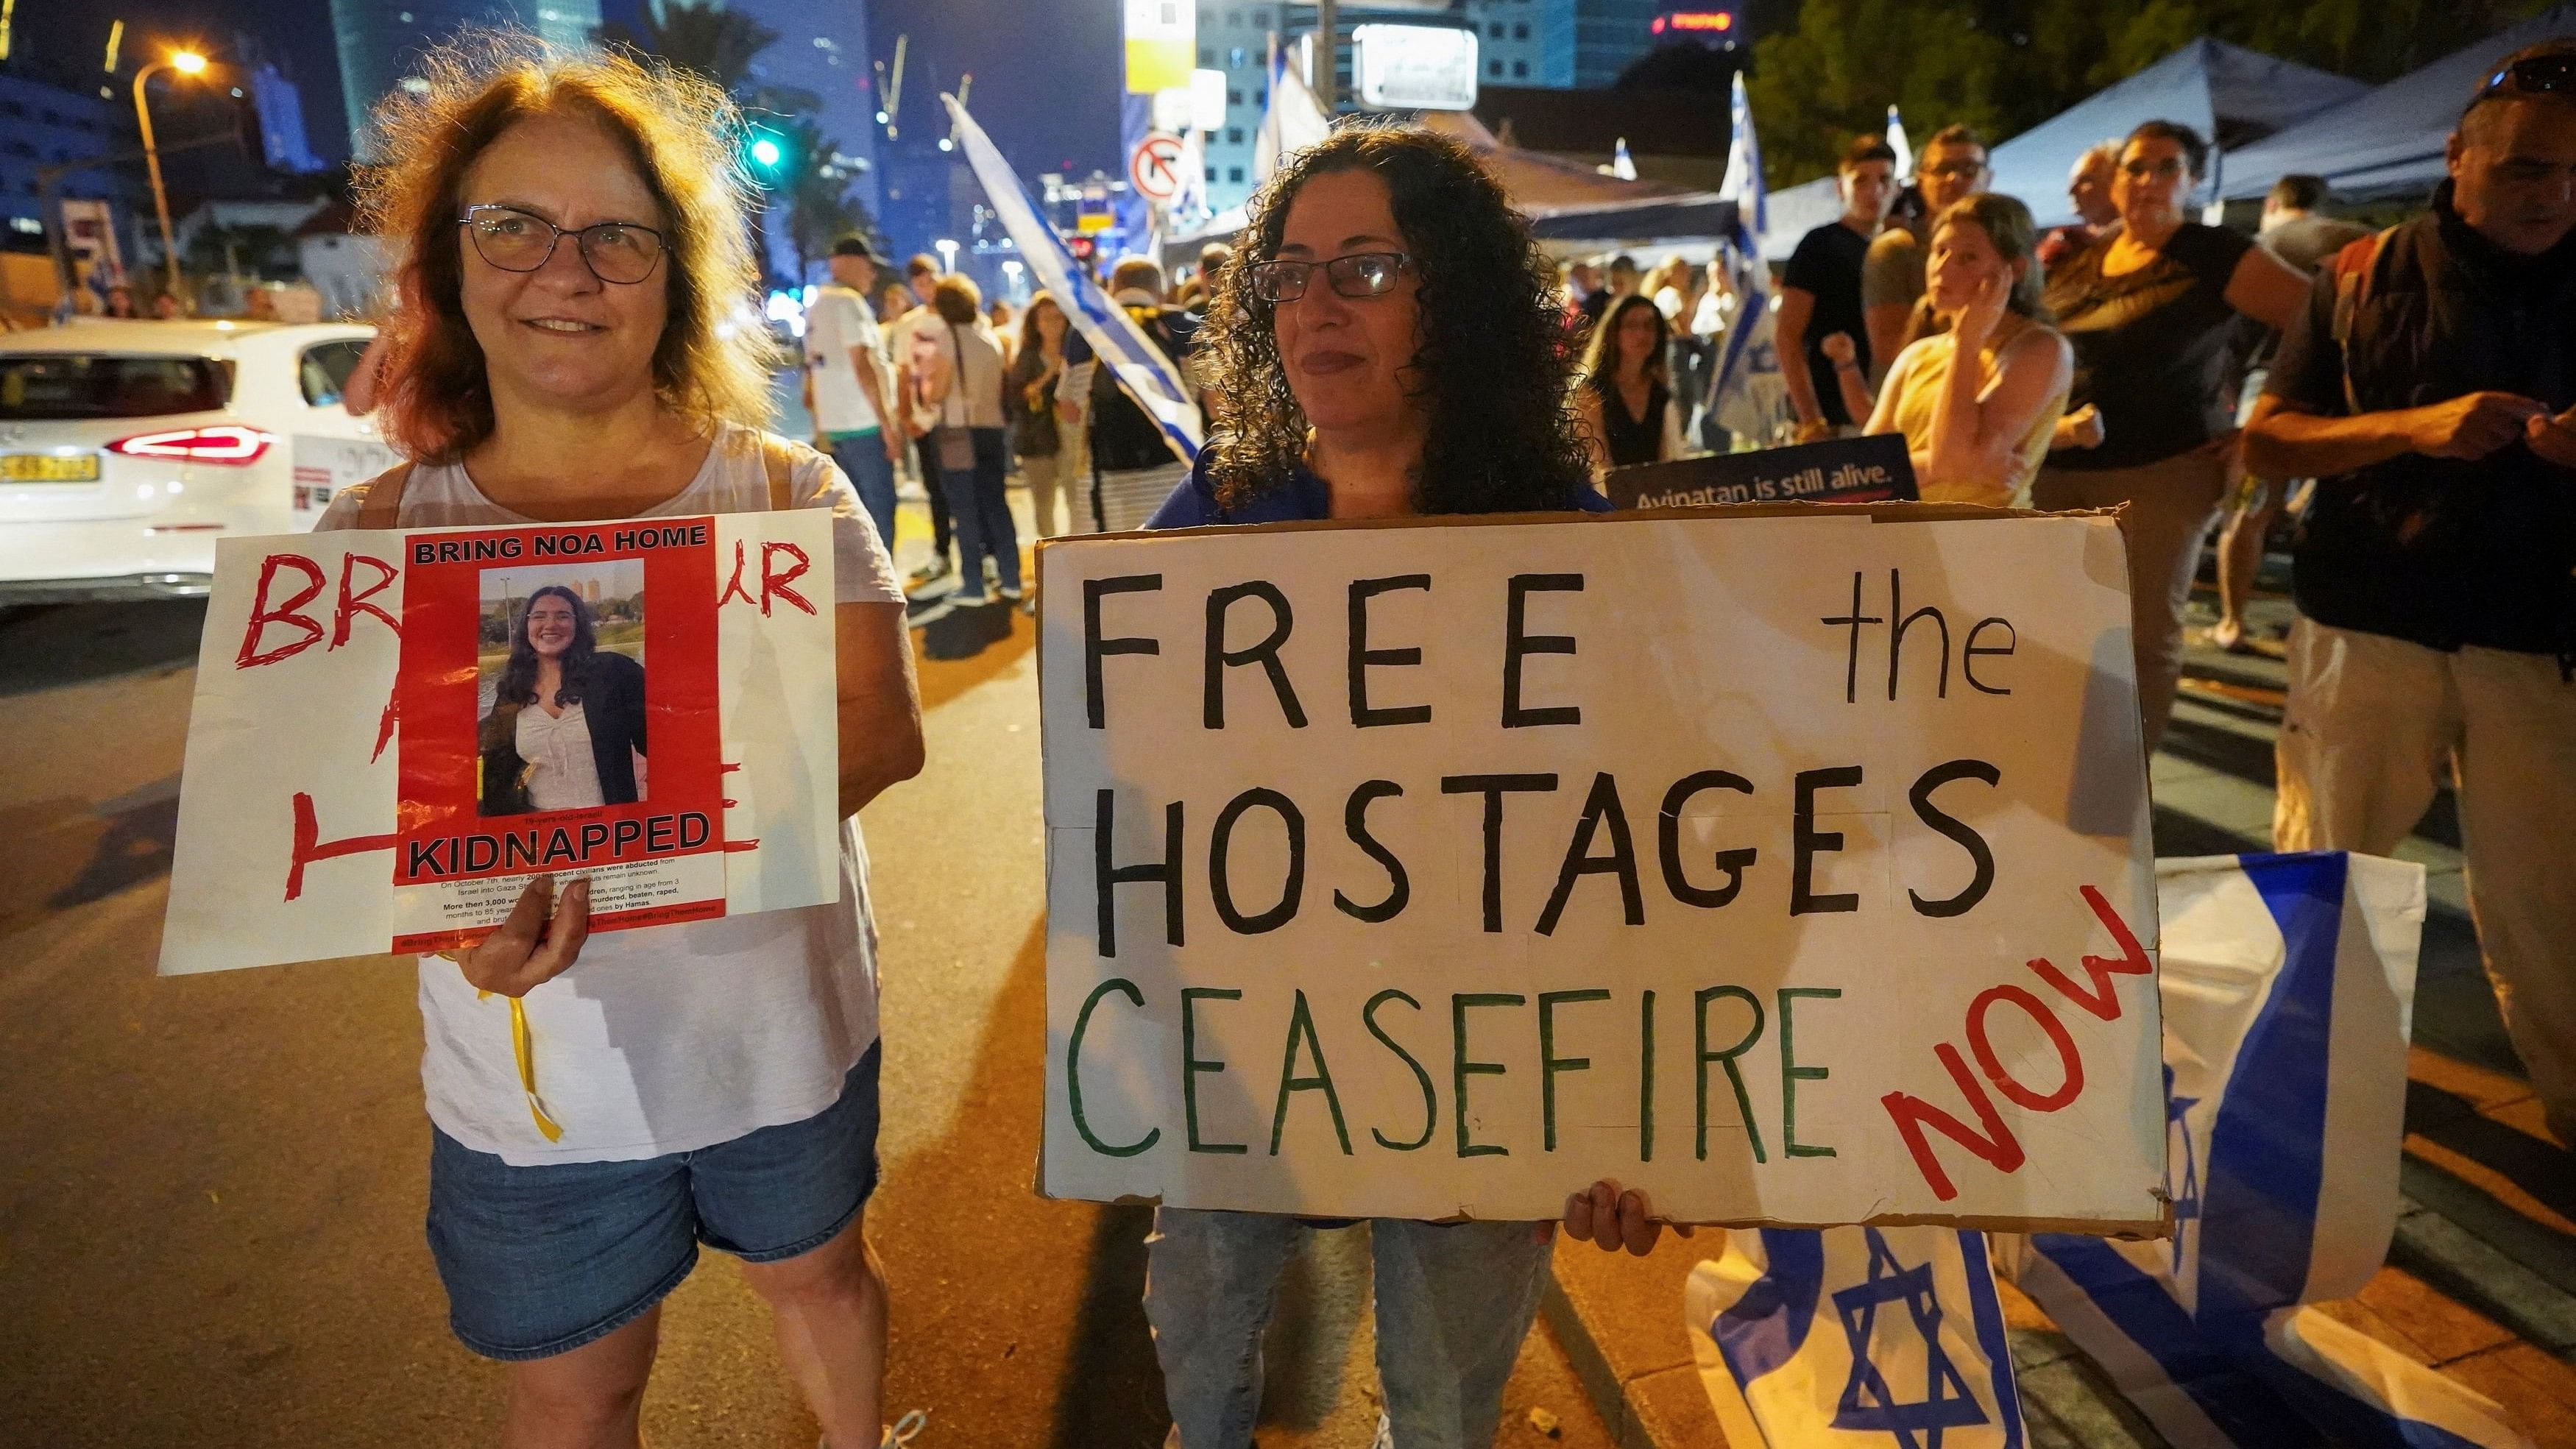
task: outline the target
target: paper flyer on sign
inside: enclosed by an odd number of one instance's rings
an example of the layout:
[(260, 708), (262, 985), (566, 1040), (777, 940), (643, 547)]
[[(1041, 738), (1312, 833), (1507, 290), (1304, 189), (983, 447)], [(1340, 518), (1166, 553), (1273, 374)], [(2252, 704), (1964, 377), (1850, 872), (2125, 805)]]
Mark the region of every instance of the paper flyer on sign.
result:
[(1042, 546), (1041, 682), (1049, 859), (1049, 1058), (1041, 1188), (1055, 1196), (1337, 1216), (1548, 1219), (1577, 1187), (1615, 1177), (1679, 1221), (1794, 1224), (1930, 1222), (2155, 1236), (2166, 1228), (2154, 892), (2122, 542), (2110, 516), (2027, 516), (1908, 503), (1868, 507), (1295, 525), (1053, 540)]
[(468, 944), (499, 922), (535, 875), (590, 878), (594, 930), (616, 930), (827, 902), (838, 897), (832, 562), (828, 514), (793, 510), (604, 523), (396, 532), (341, 531), (221, 542), (197, 680), (161, 969), (166, 974)]

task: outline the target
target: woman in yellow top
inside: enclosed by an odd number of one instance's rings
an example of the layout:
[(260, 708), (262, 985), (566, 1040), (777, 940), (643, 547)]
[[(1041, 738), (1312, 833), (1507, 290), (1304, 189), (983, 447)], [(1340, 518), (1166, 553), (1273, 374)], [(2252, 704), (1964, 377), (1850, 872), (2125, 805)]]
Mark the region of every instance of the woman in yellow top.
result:
[[(1913, 340), (1893, 361), (1865, 431), (1905, 435), (1923, 500), (2028, 506), (2030, 484), (2068, 400), (2073, 365), (2070, 346), (2050, 326), (2040, 301), (2042, 276), (2035, 259), (2036, 229), (2027, 207), (2009, 196), (1981, 192), (1944, 210), (1933, 227), (1925, 297), (1912, 326)], [(1973, 369), (1956, 365), (1963, 351), (1977, 360)]]

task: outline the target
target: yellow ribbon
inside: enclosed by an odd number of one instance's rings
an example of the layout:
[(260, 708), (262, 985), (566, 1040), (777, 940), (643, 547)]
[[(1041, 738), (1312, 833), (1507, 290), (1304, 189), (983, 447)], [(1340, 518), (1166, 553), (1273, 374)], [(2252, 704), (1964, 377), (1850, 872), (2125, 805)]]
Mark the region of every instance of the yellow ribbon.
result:
[[(512, 997), (508, 999), (515, 1062), (533, 1121), (540, 1133), (550, 1142), (559, 1141), (563, 1130), (549, 1115), (538, 1096), (533, 1055), (532, 1035), (521, 998)], [(478, 1000), (487, 999), (492, 993), (478, 989)]]

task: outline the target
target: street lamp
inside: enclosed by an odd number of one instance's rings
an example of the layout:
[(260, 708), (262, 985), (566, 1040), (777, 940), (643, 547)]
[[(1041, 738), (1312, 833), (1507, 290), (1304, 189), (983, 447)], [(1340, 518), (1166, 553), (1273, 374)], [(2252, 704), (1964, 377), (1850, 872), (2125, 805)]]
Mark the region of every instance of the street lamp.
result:
[(138, 122), (153, 191), (165, 255), (168, 291), (175, 300), (180, 294), (180, 277), (173, 230), (146, 98), (146, 82), (156, 72), (166, 69), (190, 76), (201, 75), (209, 64), (203, 55), (183, 49), (171, 52), (164, 60), (148, 64), (138, 71), (132, 84)]

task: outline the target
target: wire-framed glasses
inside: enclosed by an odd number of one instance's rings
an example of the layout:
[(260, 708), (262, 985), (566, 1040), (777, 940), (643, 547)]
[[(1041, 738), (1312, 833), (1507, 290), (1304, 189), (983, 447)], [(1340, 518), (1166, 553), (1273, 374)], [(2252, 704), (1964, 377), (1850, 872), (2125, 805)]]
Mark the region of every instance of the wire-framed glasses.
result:
[(511, 272), (533, 272), (545, 266), (563, 237), (572, 236), (587, 267), (604, 283), (632, 285), (646, 281), (657, 268), (664, 252), (664, 238), (658, 230), (630, 222), (604, 222), (577, 229), (563, 229), (532, 213), (510, 206), (483, 204), (468, 207), (459, 219), (480, 258), (494, 267)]
[(1312, 272), (1322, 270), (1334, 292), (1346, 298), (1363, 299), (1383, 295), (1392, 290), (1398, 277), (1413, 265), (1412, 258), (1401, 252), (1367, 252), (1344, 255), (1322, 262), (1279, 260), (1256, 264), (1246, 272), (1252, 294), (1261, 301), (1275, 304), (1296, 301), (1306, 293)]

